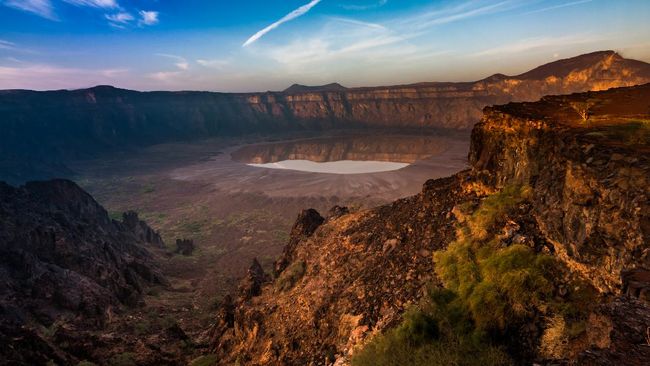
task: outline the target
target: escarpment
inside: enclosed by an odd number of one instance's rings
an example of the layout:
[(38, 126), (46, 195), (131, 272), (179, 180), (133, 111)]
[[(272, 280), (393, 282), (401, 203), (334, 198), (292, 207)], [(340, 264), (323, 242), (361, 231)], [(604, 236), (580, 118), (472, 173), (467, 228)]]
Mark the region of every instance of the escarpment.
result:
[[(650, 164), (648, 157), (648, 115), (650, 111), (650, 86), (644, 86), (612, 90), (608, 92), (543, 98), (540, 102), (507, 105), (487, 108), (484, 120), (475, 127), (470, 154), (470, 162), (489, 184), (499, 186), (515, 183), (531, 184), (535, 193), (533, 215), (547, 238), (554, 246), (557, 255), (578, 271), (583, 272), (600, 291), (620, 294), (623, 287), (621, 275), (624, 270), (639, 267), (650, 267), (647, 251), (650, 240), (650, 209), (648, 183)], [(588, 119), (581, 118), (580, 109), (588, 109)]]
[[(72, 182), (63, 180), (32, 182), (18, 188), (0, 183), (0, 306), (0, 337), (4, 345), (0, 351), (0, 358), (9, 364), (45, 364), (49, 359), (61, 365), (77, 364), (87, 350), (74, 346), (71, 340), (82, 330), (99, 329), (124, 307), (140, 305), (143, 291), (151, 285), (166, 285), (167, 281), (158, 268), (146, 246), (161, 244), (160, 237), (134, 215), (128, 216), (136, 219), (137, 230), (126, 223), (111, 220), (106, 211), (88, 194)], [(47, 334), (62, 327), (70, 327), (71, 333), (65, 341), (69, 348), (65, 350), (52, 340), (53, 334)], [(91, 339), (86, 339), (84, 345), (91, 348)]]
[(125, 147), (138, 147), (164, 142), (253, 133), (273, 133), (301, 130), (319, 130), (349, 128), (438, 128), (467, 130), (480, 120), (482, 108), (488, 105), (527, 100), (532, 101), (549, 94), (560, 94), (635, 85), (650, 82), (650, 64), (626, 59), (612, 51), (603, 51), (554, 62), (517, 76), (495, 75), (477, 82), (447, 83), (425, 83), (384, 87), (346, 88), (336, 85), (314, 88), (295, 86), (281, 92), (231, 94), (203, 92), (152, 92), (144, 93), (103, 86), (83, 90), (42, 92), (15, 90), (0, 91), (0, 111), (3, 117), (0, 125), (4, 132), (0, 137), (0, 153), (5, 159), (0, 160), (0, 178), (14, 182), (69, 174), (62, 162)]
[[(427, 181), (420, 194), (369, 210), (352, 212), (339, 207), (326, 219), (310, 211), (302, 213), (283, 256), (277, 261), (275, 279), (264, 278), (260, 293), (224, 303), (212, 334), (213, 349), (222, 364), (234, 362), (255, 365), (346, 365), (376, 336), (400, 324), (402, 314), (428, 297), (431, 288), (451, 288), (440, 267), (449, 261), (434, 262), (433, 255), (454, 246), (460, 249), (468, 239), (494, 251), (550, 258), (558, 265), (539, 299), (546, 305), (526, 311), (522, 317), (502, 325), (501, 344), (516, 363), (549, 362), (613, 365), (643, 365), (650, 361), (650, 349), (643, 344), (650, 312), (649, 294), (650, 286), (648, 194), (650, 118), (650, 84), (635, 87), (546, 98), (534, 103), (516, 103), (486, 108), (484, 118), (473, 129), (470, 157), (471, 169), (448, 178)], [(555, 311), (559, 303), (559, 309), (572, 309), (568, 314)]]

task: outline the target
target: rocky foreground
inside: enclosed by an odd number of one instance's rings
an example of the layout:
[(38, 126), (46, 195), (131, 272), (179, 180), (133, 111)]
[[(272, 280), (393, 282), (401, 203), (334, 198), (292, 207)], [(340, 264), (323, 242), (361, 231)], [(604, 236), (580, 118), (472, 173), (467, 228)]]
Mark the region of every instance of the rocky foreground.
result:
[(0, 181), (0, 345), (0, 365), (44, 365), (49, 362), (59, 365), (75, 365), (85, 359), (102, 359), (93, 353), (111, 342), (124, 343), (124, 339), (105, 337), (101, 340), (93, 335), (92, 330), (101, 330), (119, 316), (123, 309), (142, 305), (142, 293), (152, 285), (167, 286), (167, 281), (155, 263), (148, 249), (163, 245), (160, 236), (139, 219), (135, 213), (125, 213), (123, 222), (111, 220), (106, 211), (88, 194), (72, 182), (63, 180), (32, 182), (20, 187), (12, 187)]
[[(297, 220), (284, 254), (276, 263), (273, 279), (254, 264), (236, 296), (224, 300), (212, 333), (213, 350), (220, 364), (281, 365), (346, 365), (374, 338), (401, 323), (401, 315), (410, 307), (420, 304), (432, 287), (454, 289), (453, 273), (441, 267), (449, 263), (450, 256), (439, 255), (468, 241), (500, 253), (514, 248), (539, 258), (549, 258), (557, 267), (542, 290), (540, 304), (515, 303), (516, 320), (490, 329), (502, 331), (495, 338), (514, 363), (625, 365), (644, 365), (650, 363), (650, 342), (647, 337), (650, 326), (650, 195), (648, 181), (650, 174), (650, 84), (641, 86), (565, 96), (547, 97), (536, 103), (516, 103), (486, 108), (483, 119), (473, 129), (470, 157), (471, 169), (447, 178), (428, 181), (420, 194), (369, 210), (351, 213), (340, 206), (323, 216), (312, 210), (304, 211)], [(489, 205), (509, 207), (477, 228)], [(503, 205), (494, 198), (516, 190), (517, 196)]]
[(106, 86), (70, 91), (65, 90), (41, 92), (20, 90), (0, 90), (0, 111), (3, 117), (0, 126), (4, 132), (0, 137), (0, 179), (16, 183), (28, 180), (67, 176), (72, 173), (64, 164), (66, 160), (84, 158), (116, 149), (145, 146), (165, 142), (238, 135), (250, 133), (263, 134), (302, 130), (322, 130), (348, 128), (426, 128), (469, 129), (482, 118), (481, 110), (486, 106), (514, 101), (533, 101), (550, 94), (563, 94), (635, 85), (650, 82), (650, 64), (626, 58), (612, 51), (602, 51), (553, 62), (516, 76), (497, 74), (476, 82), (442, 83), (437, 82), (383, 87), (347, 88), (337, 85), (318, 87), (294, 86), (282, 92), (246, 93), (236, 94), (201, 92), (153, 92), (143, 93)]

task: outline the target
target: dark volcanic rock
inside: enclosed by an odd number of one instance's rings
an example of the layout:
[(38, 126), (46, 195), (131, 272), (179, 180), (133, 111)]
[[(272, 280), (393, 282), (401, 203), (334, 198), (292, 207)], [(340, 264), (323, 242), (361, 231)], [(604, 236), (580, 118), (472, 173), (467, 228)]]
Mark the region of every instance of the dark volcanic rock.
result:
[(347, 207), (343, 207), (336, 205), (329, 210), (327, 217), (328, 220), (336, 219), (340, 217), (349, 213), (350, 212), (348, 208)]
[(134, 233), (138, 240), (152, 245), (156, 247), (162, 248), (166, 247), (159, 233), (148, 226), (146, 222), (140, 220), (137, 213), (133, 211), (129, 211), (124, 213), (123, 214), (123, 224), (130, 230)]
[(244, 301), (248, 300), (260, 294), (262, 286), (268, 279), (268, 277), (259, 263), (255, 258), (253, 262), (248, 270), (247, 275), (242, 281), (239, 288), (240, 299)]
[(192, 239), (177, 239), (176, 242), (176, 248), (175, 253), (179, 253), (185, 256), (191, 256), (195, 248), (194, 243)]
[(139, 302), (143, 288), (149, 285), (167, 283), (154, 263), (141, 238), (122, 224), (109, 219), (107, 212), (89, 195), (72, 182), (63, 180), (32, 182), (17, 188), (0, 182), (0, 312), (3, 316), (1, 335), (19, 333), (11, 347), (2, 347), (0, 353), (6, 359), (19, 361), (13, 352), (28, 344), (43, 350), (43, 354), (50, 354), (47, 341), (24, 341), (30, 337), (38, 337), (31, 327), (36, 324), (48, 327), (55, 322), (69, 322), (88, 327), (98, 327), (122, 305), (134, 305)]
[(302, 240), (311, 236), (314, 232), (326, 220), (314, 209), (308, 209), (302, 211), (299, 215), (291, 230), (289, 244), (284, 248), (282, 256), (278, 259), (274, 265), (274, 273), (277, 277), (293, 260), (293, 255), (296, 245)]

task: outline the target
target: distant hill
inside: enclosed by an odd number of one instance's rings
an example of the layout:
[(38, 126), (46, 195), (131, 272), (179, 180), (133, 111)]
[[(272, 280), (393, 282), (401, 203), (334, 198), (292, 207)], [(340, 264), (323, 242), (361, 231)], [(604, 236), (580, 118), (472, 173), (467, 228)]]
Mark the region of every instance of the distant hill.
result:
[(288, 88), (283, 91), (283, 93), (290, 94), (294, 94), (314, 92), (329, 92), (346, 91), (347, 88), (337, 83), (330, 83), (330, 84), (319, 86), (307, 86), (298, 84), (294, 84)]

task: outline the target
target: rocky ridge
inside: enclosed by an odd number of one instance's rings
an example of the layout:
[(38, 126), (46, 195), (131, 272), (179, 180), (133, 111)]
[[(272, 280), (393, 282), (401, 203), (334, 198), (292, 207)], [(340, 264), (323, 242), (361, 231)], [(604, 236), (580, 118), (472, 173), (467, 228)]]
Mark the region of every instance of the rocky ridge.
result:
[(247, 93), (236, 94), (201, 92), (139, 92), (104, 86), (81, 90), (40, 92), (20, 90), (0, 90), (0, 111), (4, 117), (1, 123), (4, 132), (0, 138), (0, 178), (14, 182), (64, 175), (66, 170), (62, 160), (82, 158), (114, 149), (151, 145), (156, 143), (251, 133), (269, 133), (310, 129), (318, 130), (348, 128), (424, 128), (469, 129), (480, 120), (483, 106), (514, 101), (536, 100), (545, 95), (608, 89), (612, 87), (629, 86), (650, 82), (650, 64), (626, 59), (612, 51), (602, 51), (553, 62), (517, 76), (495, 75), (476, 82), (448, 83), (424, 83), (383, 87), (345, 88), (337, 84), (313, 88), (296, 85), (283, 92)]
[[(511, 218), (495, 229), (506, 243), (520, 242), (557, 259), (571, 275), (586, 281), (599, 294), (581, 336), (564, 341), (550, 352), (545, 353), (547, 326), (537, 321), (525, 326), (509, 347), (530, 361), (557, 363), (590, 363), (602, 365), (641, 365), (650, 361), (650, 348), (645, 344), (650, 310), (647, 295), (650, 285), (648, 247), (650, 231), (648, 179), (650, 171), (648, 157), (650, 112), (650, 84), (635, 87), (546, 98), (534, 103), (515, 103), (487, 108), (483, 120), (473, 129), (470, 159), (472, 169), (444, 179), (428, 181), (418, 195), (366, 211), (348, 213), (343, 210), (327, 219), (310, 210), (301, 214), (292, 233), (291, 241), (275, 267), (276, 279), (264, 283), (258, 296), (241, 296), (221, 309), (213, 330), (213, 348), (223, 365), (233, 362), (256, 365), (285, 365), (289, 364), (342, 365), (371, 337), (397, 324), (402, 313), (426, 294), (428, 286), (440, 286), (431, 254), (455, 241), (459, 219), (458, 207), (479, 202), (487, 195), (513, 184), (530, 186), (531, 195)], [(554, 289), (555, 296), (567, 296), (567, 289)]]

